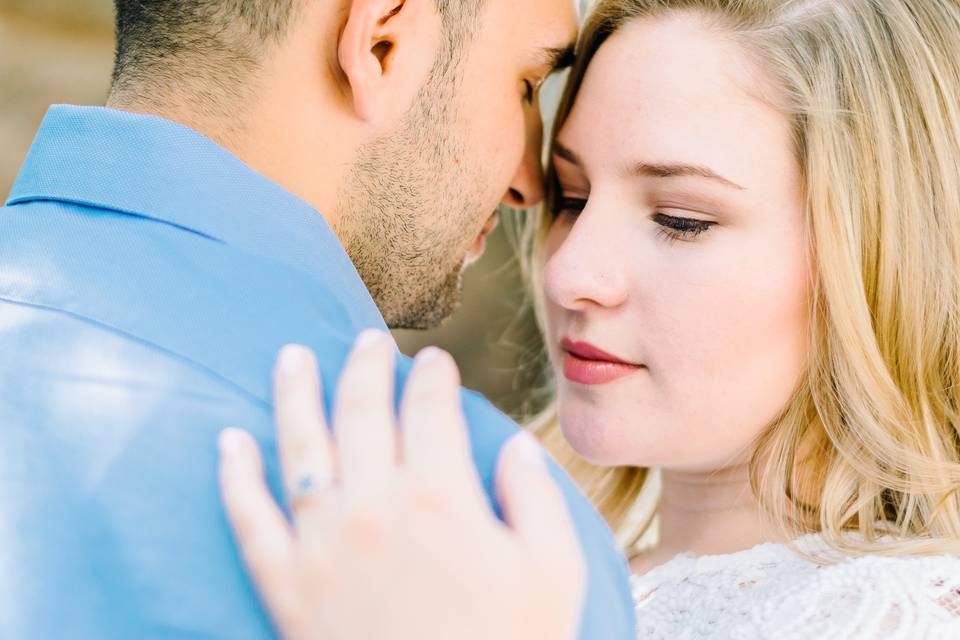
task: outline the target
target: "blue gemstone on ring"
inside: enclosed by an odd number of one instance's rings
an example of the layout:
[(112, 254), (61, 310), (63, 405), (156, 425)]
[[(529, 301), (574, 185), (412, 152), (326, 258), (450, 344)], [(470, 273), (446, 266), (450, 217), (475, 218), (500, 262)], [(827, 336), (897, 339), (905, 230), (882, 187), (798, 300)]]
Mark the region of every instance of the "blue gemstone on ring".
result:
[(305, 495), (310, 493), (316, 489), (316, 483), (314, 478), (311, 474), (307, 474), (300, 477), (297, 482), (296, 491), (298, 495)]

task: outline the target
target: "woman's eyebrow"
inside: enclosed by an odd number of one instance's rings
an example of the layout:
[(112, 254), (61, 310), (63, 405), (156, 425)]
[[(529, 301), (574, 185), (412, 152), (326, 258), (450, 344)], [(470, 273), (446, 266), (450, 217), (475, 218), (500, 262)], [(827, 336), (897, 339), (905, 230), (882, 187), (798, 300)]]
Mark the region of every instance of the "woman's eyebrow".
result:
[(688, 177), (692, 176), (710, 179), (741, 191), (748, 189), (706, 167), (695, 165), (679, 163), (650, 163), (640, 162), (633, 165), (631, 171), (631, 175), (659, 178)]
[[(701, 177), (716, 181), (727, 186), (743, 191), (748, 189), (706, 167), (683, 163), (655, 163), (639, 162), (631, 166), (629, 171), (630, 175), (659, 178), (691, 177)], [(581, 158), (572, 150), (557, 139), (553, 145), (553, 155), (579, 167), (584, 166)]]
[(581, 160), (577, 154), (558, 140), (555, 140), (553, 144), (553, 154), (577, 166), (582, 166), (583, 164)]

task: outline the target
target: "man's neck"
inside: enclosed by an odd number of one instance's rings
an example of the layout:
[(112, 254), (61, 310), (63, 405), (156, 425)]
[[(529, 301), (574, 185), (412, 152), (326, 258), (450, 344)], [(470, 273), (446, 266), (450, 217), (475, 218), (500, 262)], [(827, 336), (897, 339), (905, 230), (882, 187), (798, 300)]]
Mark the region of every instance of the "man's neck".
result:
[(186, 126), (214, 141), (253, 169), (300, 198), (319, 212), (343, 242), (337, 212), (337, 188), (345, 163), (340, 152), (349, 141), (339, 140), (336, 126), (322, 142), (317, 140), (317, 126), (299, 126), (310, 119), (297, 111), (298, 96), (280, 97), (275, 90), (271, 98), (249, 102), (230, 114), (223, 109), (201, 110), (186, 96), (165, 96), (161, 99), (143, 99), (132, 93), (114, 93), (105, 105), (109, 108), (140, 114), (157, 116)]

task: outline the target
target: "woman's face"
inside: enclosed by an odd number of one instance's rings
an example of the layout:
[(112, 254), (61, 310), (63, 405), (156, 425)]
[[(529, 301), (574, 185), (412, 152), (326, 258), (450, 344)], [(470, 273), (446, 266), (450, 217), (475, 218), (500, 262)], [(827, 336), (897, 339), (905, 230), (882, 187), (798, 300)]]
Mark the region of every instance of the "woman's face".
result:
[(734, 44), (693, 16), (679, 15), (659, 20), (639, 20), (625, 26), (601, 46), (589, 68), (574, 107), (557, 140), (554, 160), (563, 195), (548, 239), (545, 283), (549, 351), (557, 371), (560, 419), (565, 436), (579, 453), (598, 464), (651, 466), (706, 471), (746, 461), (754, 438), (779, 415), (796, 387), (806, 363), (809, 317), (808, 257), (800, 170), (794, 157), (789, 120), (759, 97), (770, 93), (759, 80), (760, 72)]

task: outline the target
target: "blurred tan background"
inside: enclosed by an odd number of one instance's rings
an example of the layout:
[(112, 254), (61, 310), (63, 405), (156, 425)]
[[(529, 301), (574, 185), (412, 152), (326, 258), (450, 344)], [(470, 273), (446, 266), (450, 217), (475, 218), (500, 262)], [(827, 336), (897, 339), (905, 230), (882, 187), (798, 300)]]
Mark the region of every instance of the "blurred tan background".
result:
[[(54, 103), (102, 105), (107, 95), (113, 55), (113, 6), (111, 0), (0, 0), (0, 199), (4, 202), (47, 106)], [(501, 226), (489, 240), (486, 255), (465, 276), (465, 303), (456, 316), (438, 330), (427, 332), (396, 332), (403, 351), (412, 354), (424, 345), (435, 344), (451, 351), (460, 365), (466, 386), (484, 392), (489, 398), (513, 416), (536, 409), (536, 397), (532, 390), (540, 384), (540, 345), (530, 314), (522, 311), (524, 295), (513, 252)]]

